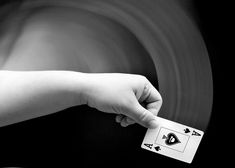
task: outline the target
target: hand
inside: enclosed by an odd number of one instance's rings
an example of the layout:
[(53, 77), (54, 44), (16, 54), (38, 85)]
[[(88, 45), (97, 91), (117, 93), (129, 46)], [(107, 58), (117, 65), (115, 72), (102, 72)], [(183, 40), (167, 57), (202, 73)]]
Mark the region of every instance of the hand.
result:
[(104, 112), (117, 114), (116, 118), (116, 122), (120, 123), (121, 125), (125, 127), (136, 122), (141, 125), (148, 128), (155, 128), (157, 125), (155, 118), (159, 111), (162, 104), (162, 100), (161, 96), (157, 90), (153, 86), (144, 76), (138, 75), (123, 74), (113, 73), (105, 73), (103, 74), (87, 74), (87, 89), (84, 90), (85, 94), (85, 100), (88, 106), (92, 107)]

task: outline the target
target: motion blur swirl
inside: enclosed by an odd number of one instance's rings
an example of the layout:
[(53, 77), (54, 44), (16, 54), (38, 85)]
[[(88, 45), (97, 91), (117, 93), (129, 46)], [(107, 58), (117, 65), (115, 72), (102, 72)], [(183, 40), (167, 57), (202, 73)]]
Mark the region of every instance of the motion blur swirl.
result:
[[(0, 64), (3, 69), (10, 69), (15, 66), (14, 70), (33, 70), (56, 69), (74, 70), (86, 72), (112, 72), (135, 73), (146, 75), (155, 86), (158, 87), (163, 99), (163, 105), (160, 111), (159, 116), (188, 125), (203, 130), (205, 130), (209, 122), (212, 108), (213, 91), (212, 76), (209, 58), (204, 42), (193, 20), (189, 15), (182, 4), (177, 1), (167, 0), (147, 0), (143, 1), (129, 0), (46, 0), (37, 0), (33, 1), (25, 1), (18, 7), (18, 16), (10, 16), (8, 22), (9, 27), (14, 27), (10, 31), (17, 32), (15, 37), (4, 36), (5, 41), (12, 41), (8, 39), (18, 39), (16, 43), (10, 43), (12, 50), (7, 56), (0, 58)], [(37, 51), (44, 53), (39, 46), (40, 42), (35, 43), (31, 43), (33, 37), (24, 35), (26, 31), (30, 32), (35, 31), (34, 27), (41, 27), (46, 31), (51, 28), (55, 34), (47, 35), (46, 40), (46, 50), (51, 51), (51, 48), (48, 42), (52, 36), (63, 42), (59, 44), (59, 54), (51, 54), (46, 56), (38, 55)], [(19, 46), (30, 44), (34, 51), (27, 50), (27, 53), (33, 53), (30, 57), (26, 57), (25, 51), (22, 51)], [(16, 31), (14, 25), (16, 22), (21, 24), (21, 31)], [(45, 38), (38, 32), (40, 39)], [(16, 51), (18, 55), (16, 59), (15, 55)], [(28, 61), (19, 62), (24, 59)], [(50, 23), (49, 28), (46, 23)]]

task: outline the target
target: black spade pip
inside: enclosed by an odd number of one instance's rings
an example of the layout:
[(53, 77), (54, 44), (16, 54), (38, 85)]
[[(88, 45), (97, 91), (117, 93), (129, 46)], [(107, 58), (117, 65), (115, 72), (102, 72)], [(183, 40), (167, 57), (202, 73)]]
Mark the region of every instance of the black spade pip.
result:
[(165, 140), (166, 145), (174, 145), (180, 143), (181, 143), (177, 136), (173, 133), (168, 133), (166, 137), (166, 135), (163, 135), (162, 139), (166, 139)]

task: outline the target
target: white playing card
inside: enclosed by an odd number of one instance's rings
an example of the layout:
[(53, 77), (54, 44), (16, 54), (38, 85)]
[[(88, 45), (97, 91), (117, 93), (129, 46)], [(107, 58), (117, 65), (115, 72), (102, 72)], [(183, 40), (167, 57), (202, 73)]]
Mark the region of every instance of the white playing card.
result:
[(157, 117), (155, 118), (157, 119), (159, 126), (155, 129), (148, 129), (145, 136), (141, 146), (143, 148), (151, 151), (157, 153), (176, 159), (182, 161), (189, 163), (191, 163), (199, 145), (203, 135), (203, 132), (199, 130), (168, 120), (163, 118)]

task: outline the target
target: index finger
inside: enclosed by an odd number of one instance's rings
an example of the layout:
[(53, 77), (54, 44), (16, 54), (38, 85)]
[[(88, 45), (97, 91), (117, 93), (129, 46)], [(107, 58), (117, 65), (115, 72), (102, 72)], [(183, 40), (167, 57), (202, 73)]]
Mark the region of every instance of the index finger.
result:
[(149, 87), (148, 89), (148, 93), (144, 101), (146, 104), (146, 109), (153, 113), (155, 115), (157, 115), (162, 105), (162, 98), (160, 94), (154, 86), (149, 82), (148, 87)]
[(144, 101), (147, 103), (150, 103), (160, 101), (162, 102), (162, 98), (160, 94), (154, 86), (149, 82), (147, 86), (149, 91), (148, 90), (148, 94)]

